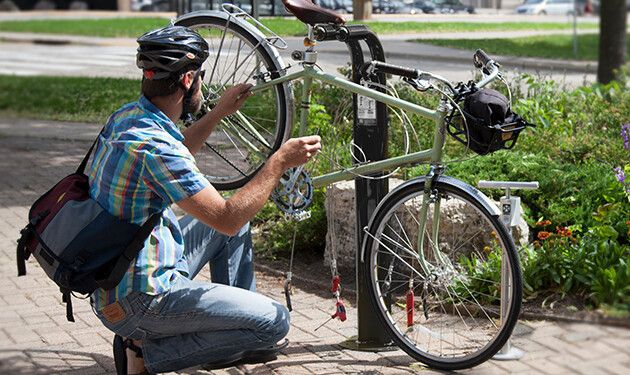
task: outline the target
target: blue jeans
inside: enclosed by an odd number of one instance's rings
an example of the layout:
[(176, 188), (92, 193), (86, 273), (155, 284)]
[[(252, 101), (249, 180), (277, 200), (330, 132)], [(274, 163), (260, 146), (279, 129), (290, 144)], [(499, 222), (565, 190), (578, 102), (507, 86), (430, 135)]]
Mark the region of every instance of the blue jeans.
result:
[[(185, 243), (185, 257), (188, 263), (190, 273), (189, 277), (179, 276), (169, 291), (155, 296), (137, 292), (133, 292), (119, 302), (125, 314), (124, 319), (112, 324), (99, 313), (97, 315), (107, 328), (120, 335), (143, 341), (142, 345), (145, 367), (152, 373), (167, 372), (221, 360), (243, 351), (268, 348), (287, 335), (289, 328), (289, 312), (284, 306), (265, 296), (255, 293), (255, 280), (253, 268), (251, 233), (247, 224), (234, 238), (219, 233), (190, 216), (186, 216), (179, 221)], [(208, 262), (211, 266), (212, 283), (192, 280)]]

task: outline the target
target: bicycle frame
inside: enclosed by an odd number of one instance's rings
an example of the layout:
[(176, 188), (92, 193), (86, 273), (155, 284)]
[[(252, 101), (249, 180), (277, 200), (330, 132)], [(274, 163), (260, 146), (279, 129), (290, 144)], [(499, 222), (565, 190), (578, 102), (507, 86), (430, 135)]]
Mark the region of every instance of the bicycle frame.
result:
[[(339, 77), (319, 71), (311, 64), (305, 64), (301, 70), (257, 85), (252, 88), (252, 92), (262, 91), (275, 85), (296, 80), (302, 80), (303, 84), (302, 93), (302, 102), (310, 102), (310, 90), (313, 80), (324, 82), (353, 93), (367, 97), (433, 120), (435, 124), (433, 148), (410, 153), (406, 155), (393, 157), (378, 161), (372, 161), (320, 176), (312, 177), (313, 186), (317, 188), (326, 186), (336, 182), (352, 179), (358, 175), (363, 175), (390, 170), (405, 165), (427, 162), (434, 164), (439, 164), (442, 158), (445, 141), (445, 123), (444, 119), (448, 108), (443, 104), (436, 110), (432, 110), (360, 85)], [(308, 109), (302, 107), (300, 117), (300, 135), (304, 135), (308, 118)]]

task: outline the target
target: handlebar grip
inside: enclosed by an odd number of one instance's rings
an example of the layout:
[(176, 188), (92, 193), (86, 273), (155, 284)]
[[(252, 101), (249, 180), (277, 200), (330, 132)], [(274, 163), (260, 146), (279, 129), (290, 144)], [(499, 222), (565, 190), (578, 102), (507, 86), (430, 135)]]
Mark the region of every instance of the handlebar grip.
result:
[(378, 61), (373, 61), (370, 63), (374, 68), (374, 69), (384, 73), (415, 79), (419, 77), (420, 73), (417, 69), (399, 66)]
[(477, 49), (473, 57), (473, 61), (474, 65), (476, 68), (480, 68), (485, 67), (490, 61), (494, 61), (482, 50), (480, 49)]

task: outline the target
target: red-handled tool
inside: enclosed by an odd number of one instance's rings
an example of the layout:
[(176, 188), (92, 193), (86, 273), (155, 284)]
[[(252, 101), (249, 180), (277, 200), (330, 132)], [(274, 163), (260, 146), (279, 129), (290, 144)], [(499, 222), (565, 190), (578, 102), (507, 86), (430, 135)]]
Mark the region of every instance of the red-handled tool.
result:
[(336, 304), (336, 311), (331, 317), (332, 319), (339, 318), (339, 320), (343, 322), (347, 319), (345, 306), (342, 300), (338, 300)]
[(407, 327), (412, 327), (414, 323), (414, 293), (411, 289), (407, 292), (406, 297), (406, 307), (407, 323)]
[(341, 321), (343, 322), (347, 319), (345, 306), (342, 300), (338, 300), (335, 306), (335, 313), (323, 323), (313, 330), (315, 331), (317, 330), (326, 324), (330, 321), (337, 318)]

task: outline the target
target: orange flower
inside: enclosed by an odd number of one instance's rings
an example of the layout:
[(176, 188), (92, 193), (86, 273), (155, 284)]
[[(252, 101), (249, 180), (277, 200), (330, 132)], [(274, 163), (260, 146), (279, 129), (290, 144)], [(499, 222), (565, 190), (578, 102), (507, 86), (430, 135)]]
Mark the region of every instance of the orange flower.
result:
[(626, 223), (627, 226), (630, 227), (630, 221), (629, 219)]
[(551, 235), (551, 233), (546, 231), (540, 231), (537, 236), (539, 240), (544, 240), (550, 237)]
[(564, 237), (569, 237), (572, 235), (572, 231), (569, 228), (565, 227), (556, 227), (557, 233), (559, 236)]
[(540, 221), (535, 223), (535, 225), (541, 227), (550, 225), (552, 222), (549, 220), (543, 220), (545, 221)]

